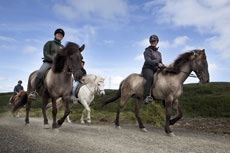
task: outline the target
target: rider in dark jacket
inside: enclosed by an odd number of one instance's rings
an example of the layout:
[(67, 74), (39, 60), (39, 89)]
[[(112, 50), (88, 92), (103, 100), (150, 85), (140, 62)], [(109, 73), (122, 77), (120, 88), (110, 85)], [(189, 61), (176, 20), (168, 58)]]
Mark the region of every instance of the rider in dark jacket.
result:
[(21, 79), (20, 81), (19, 79), (18, 83), (14, 88), (14, 95), (16, 95), (20, 92), (19, 91), (23, 90), (23, 86), (21, 85), (22, 83)]
[(33, 99), (37, 99), (36, 98), (38, 94), (36, 91), (37, 87), (38, 89), (39, 84), (44, 76), (47, 70), (50, 68), (57, 50), (64, 48), (64, 47), (61, 43), (61, 41), (63, 38), (65, 34), (65, 32), (61, 29), (56, 29), (54, 33), (55, 38), (54, 39), (54, 40), (49, 41), (45, 44), (43, 48), (43, 52), (44, 58), (43, 63), (39, 70), (38, 71), (37, 75), (33, 84), (33, 89), (34, 91), (30, 93), (29, 98)]
[(154, 77), (154, 73), (159, 69), (157, 68), (162, 68), (164, 65), (162, 63), (161, 53), (158, 51), (158, 47), (156, 47), (159, 41), (159, 39), (157, 35), (153, 35), (149, 37), (150, 46), (145, 49), (144, 53), (144, 57), (145, 61), (142, 70), (142, 74), (146, 81), (145, 85), (144, 86), (144, 95), (143, 93), (144, 100), (144, 104), (147, 104), (152, 103), (153, 99), (150, 92), (153, 83)]

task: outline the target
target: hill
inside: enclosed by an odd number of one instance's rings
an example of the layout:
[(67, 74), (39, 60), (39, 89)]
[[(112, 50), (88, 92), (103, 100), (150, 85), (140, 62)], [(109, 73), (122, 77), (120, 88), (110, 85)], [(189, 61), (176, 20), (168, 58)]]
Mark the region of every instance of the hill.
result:
[[(212, 82), (212, 83), (201, 85), (203, 84), (185, 84), (183, 93), (179, 100), (184, 116), (192, 118), (197, 117), (202, 117), (223, 118), (230, 117), (230, 82)], [(92, 119), (96, 121), (105, 121), (112, 122), (115, 118), (116, 111), (119, 100), (106, 106), (102, 111), (100, 110), (101, 102), (105, 100), (114, 96), (117, 90), (106, 90), (106, 95), (102, 97), (96, 97), (91, 107), (92, 109)], [(144, 123), (150, 123), (156, 126), (162, 126), (164, 119), (164, 108), (161, 102), (157, 102), (156, 104), (147, 105), (142, 105), (140, 114), (142, 118)], [(133, 113), (134, 107), (133, 99), (130, 99), (129, 101), (122, 110), (121, 117), (121, 122), (130, 123), (135, 123), (135, 117)], [(8, 100), (12, 93), (0, 93), (0, 113), (2, 114), (8, 112)], [(41, 111), (41, 104), (42, 106), (41, 98), (39, 98), (32, 103), (32, 111), (31, 116), (42, 116)], [(81, 112), (84, 108), (80, 105), (74, 105), (71, 110), (70, 118), (73, 120), (77, 120), (80, 118)]]

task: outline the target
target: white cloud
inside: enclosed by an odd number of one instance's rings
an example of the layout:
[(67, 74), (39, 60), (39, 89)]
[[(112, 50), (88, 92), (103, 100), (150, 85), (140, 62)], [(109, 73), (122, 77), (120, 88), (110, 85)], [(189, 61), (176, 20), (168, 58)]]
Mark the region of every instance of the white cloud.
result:
[(31, 46), (26, 46), (23, 50), (24, 53), (28, 54), (40, 51), (35, 47)]
[(74, 19), (80, 17), (81, 19), (84, 18), (90, 19), (91, 18), (113, 19), (115, 19), (117, 17), (126, 17), (127, 15), (128, 6), (124, 0), (108, 0), (110, 1), (104, 0), (77, 0), (79, 1), (73, 0), (66, 0), (66, 3), (64, 4), (55, 4), (53, 9), (55, 12), (56, 13), (69, 19)]
[[(221, 1), (213, 0), (202, 0), (198, 1), (194, 0), (171, 0), (169, 1), (159, 1), (157, 2), (163, 4), (163, 7), (158, 11), (157, 15), (159, 18), (161, 23), (168, 23), (171, 25), (178, 27), (195, 27), (200, 33), (204, 33), (208, 34), (215, 35), (215, 37), (211, 39), (206, 39), (210, 47), (215, 50), (225, 59), (230, 59), (230, 51), (229, 53), (230, 43), (230, 5), (229, 0), (219, 0)], [(155, 6), (155, 2), (150, 5)]]
[(121, 82), (124, 78), (120, 76), (114, 76), (110, 77), (106, 77), (105, 82), (105, 89), (118, 89)]
[(144, 61), (144, 56), (145, 55), (141, 54), (135, 57), (135, 60), (140, 61)]
[(181, 46), (185, 44), (186, 44), (186, 42), (189, 38), (186, 36), (182, 36), (175, 38), (173, 42), (173, 45), (171, 46), (176, 47)]
[(11, 42), (12, 41), (17, 41), (13, 38), (12, 38), (4, 36), (0, 36), (0, 40), (5, 41)]
[[(84, 26), (80, 28), (76, 28), (64, 27), (65, 31), (69, 34), (65, 36), (65, 40), (81, 43), (85, 43), (89, 44), (90, 39), (94, 37), (96, 33), (96, 27), (88, 25), (84, 25)], [(81, 45), (80, 43), (79, 45)]]
[(4, 77), (0, 77), (0, 82), (2, 80), (6, 80), (6, 78)]
[(104, 40), (104, 43), (107, 44), (113, 44), (115, 42), (112, 40)]

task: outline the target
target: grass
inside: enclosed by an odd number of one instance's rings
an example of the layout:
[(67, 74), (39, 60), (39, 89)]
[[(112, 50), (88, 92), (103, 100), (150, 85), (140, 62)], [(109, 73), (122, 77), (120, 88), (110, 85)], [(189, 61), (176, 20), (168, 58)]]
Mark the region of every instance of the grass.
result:
[[(179, 100), (179, 102), (186, 117), (208, 117), (217, 118), (230, 117), (230, 83), (226, 82), (218, 82), (202, 85), (192, 84), (188, 84), (184, 85), (184, 91), (182, 95)], [(105, 122), (112, 123), (115, 119), (116, 115), (116, 111), (119, 100), (118, 100), (113, 103), (106, 105), (104, 109), (100, 111), (101, 102), (105, 100), (114, 96), (117, 90), (106, 90), (106, 95), (103, 97), (95, 97), (95, 99), (91, 106), (91, 115), (93, 122)], [(156, 126), (162, 126), (164, 121), (165, 111), (160, 101), (155, 104), (147, 105), (141, 105), (140, 116), (142, 119), (143, 123), (147, 123)], [(134, 112), (134, 100), (131, 98), (121, 111), (120, 118), (120, 123), (136, 123)], [(8, 101), (12, 93), (0, 93), (0, 116), (9, 115), (8, 108)], [(41, 106), (42, 105), (41, 98), (36, 99), (38, 100), (32, 102), (32, 108), (30, 112), (30, 116), (37, 117), (42, 117)], [(84, 106), (78, 105), (74, 105), (71, 109), (70, 120), (79, 120)], [(21, 115), (25, 117), (25, 107), (21, 111)], [(61, 117), (63, 115), (64, 111), (58, 112), (58, 117)], [(49, 109), (48, 113), (48, 117), (53, 117), (51, 112)]]

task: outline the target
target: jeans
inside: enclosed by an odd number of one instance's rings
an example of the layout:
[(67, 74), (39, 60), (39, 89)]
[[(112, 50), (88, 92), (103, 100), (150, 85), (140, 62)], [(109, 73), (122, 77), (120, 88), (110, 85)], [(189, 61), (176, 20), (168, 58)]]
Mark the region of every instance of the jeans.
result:
[(73, 83), (72, 94), (75, 98), (76, 96), (76, 90), (81, 84), (81, 82), (77, 81)]
[(144, 98), (147, 98), (145, 97), (150, 96), (150, 91), (153, 83), (154, 75), (154, 71), (151, 69), (145, 68), (143, 69), (142, 70), (142, 74), (146, 81), (146, 83), (144, 85), (144, 95), (143, 93)]
[(33, 85), (34, 89), (35, 91), (37, 89), (40, 82), (44, 76), (46, 72), (50, 67), (51, 69), (51, 63), (43, 62), (43, 63), (39, 70), (38, 71), (37, 75), (34, 82), (34, 87)]

